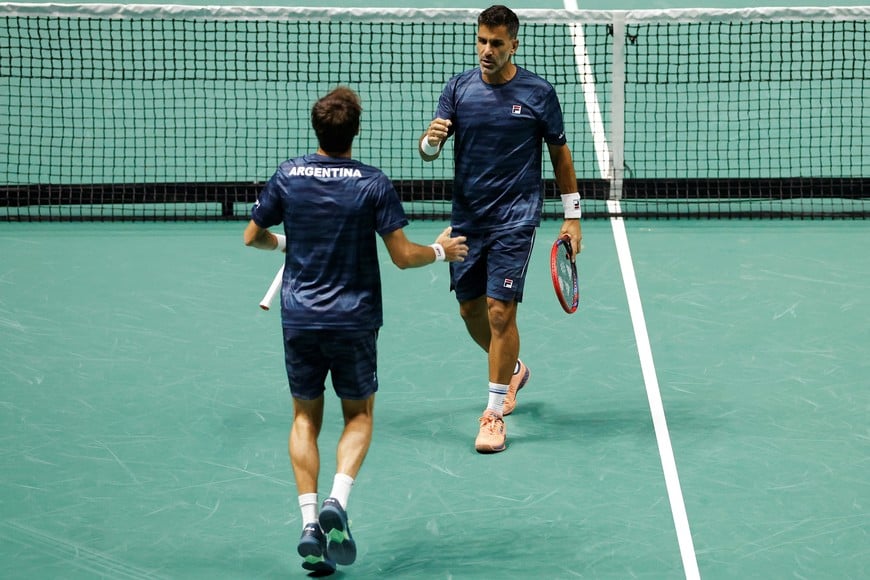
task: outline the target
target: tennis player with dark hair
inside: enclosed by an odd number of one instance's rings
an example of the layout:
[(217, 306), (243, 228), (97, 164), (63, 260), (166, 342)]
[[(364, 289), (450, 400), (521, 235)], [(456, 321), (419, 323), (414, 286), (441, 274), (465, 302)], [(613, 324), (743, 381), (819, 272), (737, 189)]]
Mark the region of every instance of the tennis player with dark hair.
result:
[[(296, 483), (304, 526), (298, 546), (304, 568), (320, 575), (334, 573), (336, 564), (350, 565), (356, 558), (356, 547), (349, 528), (346, 509), (351, 488), (372, 442), (374, 398), (378, 389), (376, 341), (383, 322), (381, 282), (375, 233), (380, 235), (394, 264), (402, 269), (423, 266), (438, 261), (461, 261), (467, 252), (464, 236), (451, 236), (448, 226), (430, 247), (408, 241), (402, 229), (409, 224), (393, 185), (381, 170), (352, 159), (352, 143), (359, 131), (362, 108), (358, 96), (349, 88), (339, 87), (315, 102), (310, 120), (320, 145), (316, 152), (283, 162), (264, 187), (254, 207), (243, 238), (246, 245), (267, 250), (279, 249), (286, 252), (281, 299), (283, 338), (287, 376), (293, 400), (294, 416), (289, 438), (289, 453)], [(337, 463), (331, 491), (318, 510), (319, 435), (323, 421), (325, 382), (328, 373), (342, 407), (344, 427), (337, 445)], [(267, 228), (283, 223), (284, 235), (274, 235)]]
[(494, 5), (479, 14), (476, 47), (480, 67), (452, 76), (442, 91), (435, 116), (420, 139), (418, 149), (425, 162), (437, 159), (447, 137), (454, 136), (454, 181), (451, 222), (453, 234), (467, 236), (470, 251), (464, 262), (451, 264), (451, 287), (459, 303), (460, 314), (472, 339), (489, 354), (489, 401), (481, 418), (475, 449), (481, 453), (501, 452), (506, 448), (506, 431), (503, 416), (514, 411), (517, 393), (531, 376), (528, 367), (519, 360), (520, 341), (517, 319), (517, 304), (522, 301), (525, 279), (543, 204), (542, 149), (545, 142), (566, 213), (559, 235), (569, 235), (575, 256), (581, 247), (580, 198), (570, 149), (567, 144), (561, 107), (555, 89), (546, 80), (511, 62), (519, 46), (517, 14), (504, 6)]

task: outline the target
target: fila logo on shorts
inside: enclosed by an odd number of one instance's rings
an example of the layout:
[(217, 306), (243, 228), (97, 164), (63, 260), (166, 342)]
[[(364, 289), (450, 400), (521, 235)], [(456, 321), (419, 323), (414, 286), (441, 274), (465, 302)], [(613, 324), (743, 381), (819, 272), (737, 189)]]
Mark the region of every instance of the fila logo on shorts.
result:
[(513, 115), (517, 115), (521, 114), (522, 110), (522, 106), (520, 105), (513, 105), (512, 108), (512, 113)]
[(511, 279), (505, 279), (504, 282), (503, 286), (506, 288), (512, 288), (513, 284), (513, 280)]

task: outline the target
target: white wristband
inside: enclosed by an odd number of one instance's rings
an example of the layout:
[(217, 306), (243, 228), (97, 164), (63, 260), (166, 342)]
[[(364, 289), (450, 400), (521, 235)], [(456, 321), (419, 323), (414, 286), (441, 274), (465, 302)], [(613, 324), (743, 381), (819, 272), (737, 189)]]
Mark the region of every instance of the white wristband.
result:
[(442, 245), (438, 243), (434, 243), (429, 246), (434, 250), (435, 254), (435, 262), (441, 261), (445, 261), (446, 257), (445, 251)]
[(576, 193), (562, 194), (561, 197), (565, 219), (579, 219), (582, 215), (579, 193), (575, 192)]
[(440, 150), (440, 146), (433, 146), (429, 141), (428, 135), (421, 140), (421, 145), (420, 145), (422, 152), (428, 156), (436, 155)]
[(280, 251), (284, 251), (286, 248), (286, 236), (279, 234), (273, 234), (277, 240), (277, 244), (274, 250)]

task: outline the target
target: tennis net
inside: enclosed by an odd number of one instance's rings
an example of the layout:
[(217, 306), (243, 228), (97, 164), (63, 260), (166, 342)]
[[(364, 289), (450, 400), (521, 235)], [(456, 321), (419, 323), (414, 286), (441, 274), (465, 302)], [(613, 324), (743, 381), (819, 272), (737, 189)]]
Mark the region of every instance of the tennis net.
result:
[[(354, 157), (383, 169), (394, 182), (411, 217), (441, 219), (449, 215), (452, 183), (452, 144), (438, 162), (426, 164), (416, 155), (417, 140), (433, 115), (441, 89), (450, 76), (475, 65), (476, 10), (352, 9), (211, 6), (0, 4), (0, 220), (245, 220), (260, 188), (281, 161), (317, 148), (309, 123), (311, 103), (341, 83), (360, 93), (364, 109), (363, 127), (354, 147)], [(543, 76), (556, 87), (563, 107), (586, 217), (825, 218), (867, 218), (870, 171), (870, 82), (868, 78), (868, 7), (723, 10), (613, 11), (520, 10), (520, 47), (514, 62)], [(545, 217), (559, 217), (562, 209), (545, 154)]]

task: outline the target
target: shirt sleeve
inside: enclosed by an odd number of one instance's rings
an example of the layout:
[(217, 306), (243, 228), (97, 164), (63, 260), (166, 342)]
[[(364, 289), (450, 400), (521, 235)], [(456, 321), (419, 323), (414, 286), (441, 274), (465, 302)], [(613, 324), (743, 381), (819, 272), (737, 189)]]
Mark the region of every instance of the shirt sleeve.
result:
[[(455, 97), (456, 85), (458, 77), (453, 77), (448, 82), (440, 95), (435, 117), (455, 121)], [(453, 135), (455, 128), (455, 123), (452, 123), (448, 130), (448, 136)]]
[(266, 228), (280, 224), (283, 219), (283, 194), (286, 190), (287, 186), (287, 177), (282, 168), (279, 168), (268, 181), (260, 193), (251, 210), (251, 218), (256, 224), (262, 228)]
[(375, 217), (376, 223), (375, 227), (378, 234), (383, 236), (408, 225), (408, 221), (397, 192), (389, 179), (383, 174), (377, 181), (377, 190), (376, 213)]
[(563, 114), (560, 103), (556, 92), (554, 88), (550, 87), (544, 98), (544, 113), (543, 117), (544, 125), (544, 141), (549, 145), (563, 145), (568, 142), (565, 134)]

